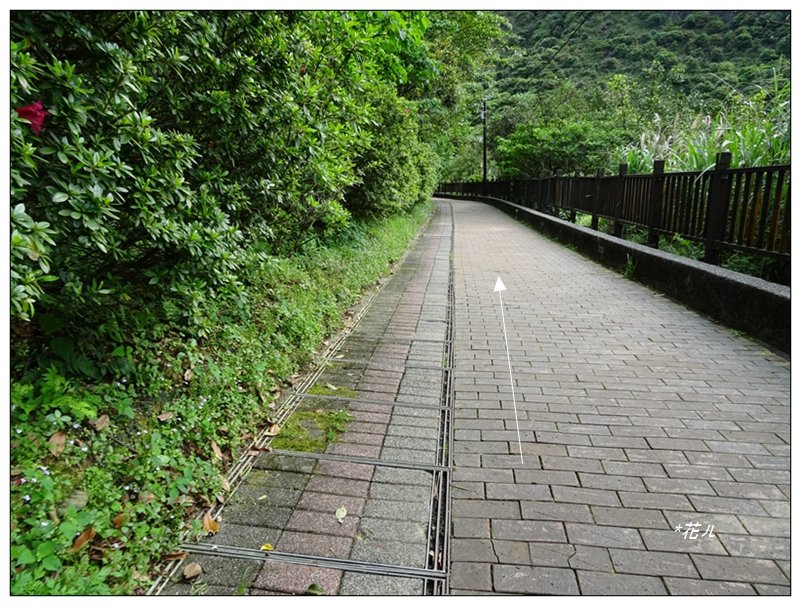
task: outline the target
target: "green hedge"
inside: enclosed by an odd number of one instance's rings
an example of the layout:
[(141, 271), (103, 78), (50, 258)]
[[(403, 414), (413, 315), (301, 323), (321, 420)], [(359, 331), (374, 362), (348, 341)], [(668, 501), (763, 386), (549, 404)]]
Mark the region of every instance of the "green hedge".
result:
[[(397, 85), (424, 77), (429, 66), (421, 39), (426, 21), (393, 13), (348, 14), (320, 12), (14, 12), (11, 24), (12, 317), (23, 321), (42, 313), (45, 328), (78, 323), (93, 326), (81, 336), (88, 339), (102, 331), (87, 368), (103, 366), (109, 353), (126, 339), (118, 327), (121, 307), (126, 308), (125, 321), (145, 326), (164, 319), (202, 327), (203, 301), (217, 297), (243, 298), (241, 251), (253, 241), (267, 243), (270, 251), (293, 252), (305, 241), (340, 230), (349, 220), (348, 206), (363, 214), (380, 213), (429, 195), (433, 179), (421, 179), (417, 162), (396, 163), (386, 151), (430, 159), (417, 135), (415, 118), (406, 119), (407, 106), (398, 97)], [(365, 193), (357, 204), (346, 204), (344, 196), (380, 188), (398, 190), (391, 200)], [(47, 112), (41, 131), (23, 117), (35, 101)]]

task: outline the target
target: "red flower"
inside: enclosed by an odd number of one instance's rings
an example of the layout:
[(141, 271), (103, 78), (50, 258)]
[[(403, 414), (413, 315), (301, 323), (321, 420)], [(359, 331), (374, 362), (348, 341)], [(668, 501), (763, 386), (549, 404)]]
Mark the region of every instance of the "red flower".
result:
[(48, 113), (43, 107), (41, 101), (37, 101), (30, 105), (15, 109), (19, 116), (29, 121), (31, 128), (35, 135), (39, 135), (44, 124), (45, 118)]

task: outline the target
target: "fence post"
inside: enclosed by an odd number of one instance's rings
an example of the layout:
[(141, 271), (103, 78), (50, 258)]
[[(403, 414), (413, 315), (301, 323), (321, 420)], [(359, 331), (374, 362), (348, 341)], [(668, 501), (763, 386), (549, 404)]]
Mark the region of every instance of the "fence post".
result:
[(730, 180), (728, 172), (731, 160), (731, 152), (721, 152), (716, 155), (716, 166), (711, 178), (708, 206), (706, 214), (705, 235), (705, 248), (704, 261), (713, 264), (719, 264), (719, 247), (715, 244), (723, 239), (727, 216), (730, 193)]
[(622, 224), (619, 217), (621, 212), (622, 202), (624, 195), (624, 178), (627, 173), (628, 164), (620, 164), (619, 167), (617, 185), (615, 189), (614, 216), (613, 236), (620, 237), (622, 236)]
[(560, 169), (556, 171), (555, 188), (553, 204), (550, 210), (552, 215), (560, 218), (561, 215), (560, 210), (562, 206), (563, 198), (563, 171)]
[(604, 174), (603, 168), (599, 168), (597, 171), (593, 197), (592, 198), (592, 211), (591, 228), (594, 230), (598, 230), (598, 219), (599, 201), (601, 186), (601, 180)]
[(659, 240), (659, 235), (657, 230), (661, 227), (661, 221), (664, 175), (664, 168), (665, 164), (664, 160), (655, 160), (653, 164), (653, 173), (650, 186), (649, 215), (648, 247), (658, 248)]

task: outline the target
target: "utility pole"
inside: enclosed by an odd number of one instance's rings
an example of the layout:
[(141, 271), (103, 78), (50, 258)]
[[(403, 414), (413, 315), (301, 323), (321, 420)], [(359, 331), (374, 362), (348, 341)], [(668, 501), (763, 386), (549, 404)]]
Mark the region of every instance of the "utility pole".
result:
[(484, 98), (482, 102), (482, 112), (483, 134), (483, 178), (484, 194), (487, 181), (487, 112), (486, 99)]

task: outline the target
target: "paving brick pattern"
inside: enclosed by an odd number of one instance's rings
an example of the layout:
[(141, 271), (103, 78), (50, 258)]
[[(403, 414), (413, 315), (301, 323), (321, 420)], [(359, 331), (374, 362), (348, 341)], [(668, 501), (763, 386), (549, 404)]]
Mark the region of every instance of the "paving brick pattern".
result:
[[(785, 359), (713, 322), (562, 247), (485, 204), (459, 201), (439, 204), (439, 213), (317, 383), (355, 390), (355, 401), (326, 400), (326, 405), (346, 408), (354, 421), (327, 453), (426, 464), (436, 461), (444, 361), (452, 224), (455, 228), (455, 402), (449, 587), (452, 594), (735, 595), (788, 594), (790, 581), (789, 364)], [(424, 568), (433, 476), (425, 470), (270, 456), (263, 456), (223, 511), (221, 530), (210, 542), (256, 548), (267, 541), (282, 551)], [(173, 583), (163, 594), (274, 595), (303, 593), (313, 583), (332, 595), (421, 595), (423, 581), (273, 562), (190, 557), (204, 566), (200, 584)], [(524, 461), (521, 465), (495, 279), (500, 274), (508, 289), (503, 296)], [(682, 537), (688, 523), (700, 524), (696, 540)], [(333, 515), (340, 505), (349, 512), (341, 525)], [(323, 405), (309, 397), (303, 405)]]
[[(547, 239), (491, 207), (477, 202), (453, 202), (455, 230), (455, 418), (452, 569), (449, 586), (454, 594), (501, 593), (627, 595), (681, 595), (789, 594), (789, 362), (761, 346)], [(520, 461), (498, 299), (492, 288), (499, 274), (508, 288), (503, 297), (519, 414), (524, 465)], [(699, 522), (701, 533), (714, 524), (713, 536), (685, 539), (674, 527)]]

